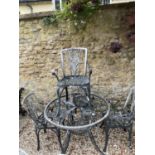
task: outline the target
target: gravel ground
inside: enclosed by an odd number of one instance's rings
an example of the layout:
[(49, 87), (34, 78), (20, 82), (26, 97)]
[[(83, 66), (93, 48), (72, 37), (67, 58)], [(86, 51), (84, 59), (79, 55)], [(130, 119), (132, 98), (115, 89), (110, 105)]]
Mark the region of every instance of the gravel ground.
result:
[[(49, 130), (45, 135), (43, 131), (40, 132), (40, 139), (41, 147), (40, 151), (35, 150), (37, 146), (36, 143), (36, 135), (35, 135), (33, 122), (27, 117), (20, 117), (19, 126), (19, 147), (24, 150), (29, 155), (56, 155), (60, 154), (60, 150), (59, 147), (55, 133)], [(135, 153), (135, 137), (133, 132), (132, 145), (132, 149), (129, 149), (127, 146), (128, 141), (127, 140), (128, 136), (127, 132), (125, 132), (120, 129), (115, 129), (110, 132), (109, 142), (106, 155), (134, 155)], [(68, 149), (66, 155), (100, 155), (94, 148), (94, 147), (87, 136), (79, 136), (73, 135)], [(95, 136), (98, 142), (100, 147), (103, 148), (104, 140), (104, 138), (103, 129), (97, 128), (95, 128), (93, 132), (95, 133)]]

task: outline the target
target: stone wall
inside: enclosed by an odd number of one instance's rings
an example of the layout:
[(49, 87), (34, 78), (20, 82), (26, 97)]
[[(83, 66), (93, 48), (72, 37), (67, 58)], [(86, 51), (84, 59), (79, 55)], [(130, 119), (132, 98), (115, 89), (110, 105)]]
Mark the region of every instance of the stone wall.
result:
[[(127, 3), (127, 4), (103, 6), (92, 18), (84, 30), (75, 31), (77, 30), (70, 24), (66, 22), (60, 23), (56, 26), (51, 25), (46, 27), (43, 22), (43, 17), (37, 18), (22, 18), (20, 19), (19, 58), (19, 68), (20, 86), (24, 86), (30, 90), (35, 90), (43, 98), (49, 99), (55, 96), (56, 86), (56, 79), (51, 76), (51, 69), (59, 67), (60, 69), (60, 49), (64, 48), (75, 47), (84, 47), (88, 48), (88, 59), (89, 63), (92, 67), (93, 71), (91, 82), (92, 86), (92, 90), (99, 92), (104, 96), (108, 98), (124, 98), (130, 86), (134, 84), (135, 66), (135, 51), (134, 42), (129, 39), (128, 35), (133, 33), (134, 29), (131, 23), (128, 19), (131, 13), (134, 14), (134, 3)], [(122, 47), (118, 53), (114, 53), (110, 51), (110, 44), (115, 40), (120, 41)], [(61, 71), (59, 68), (59, 72)]]

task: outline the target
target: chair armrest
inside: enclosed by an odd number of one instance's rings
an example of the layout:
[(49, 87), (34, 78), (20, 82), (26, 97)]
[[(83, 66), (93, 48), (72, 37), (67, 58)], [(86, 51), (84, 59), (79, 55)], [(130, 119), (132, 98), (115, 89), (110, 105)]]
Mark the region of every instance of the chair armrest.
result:
[(51, 69), (51, 74), (56, 77), (56, 78), (59, 82), (58, 71), (58, 69), (53, 69), (52, 71)]

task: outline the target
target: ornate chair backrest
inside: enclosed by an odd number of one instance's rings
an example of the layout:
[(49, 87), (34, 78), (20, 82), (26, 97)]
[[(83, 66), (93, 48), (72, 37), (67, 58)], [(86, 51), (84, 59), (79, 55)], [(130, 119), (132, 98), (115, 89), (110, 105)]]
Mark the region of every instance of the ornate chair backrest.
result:
[(135, 106), (135, 87), (133, 87), (135, 86), (131, 87), (129, 92), (125, 103), (123, 109), (125, 109), (129, 106), (130, 106), (130, 110), (129, 108), (130, 112), (133, 112), (134, 114)]
[(87, 48), (69, 48), (67, 49), (62, 49), (61, 52), (61, 65), (63, 73), (63, 76), (68, 76), (73, 75), (71, 76), (82, 75), (86, 75), (87, 69)]
[(26, 111), (27, 109), (28, 114), (34, 122), (37, 122), (38, 121), (38, 117), (36, 105), (38, 104), (38, 100), (34, 93), (29, 93), (28, 96), (27, 94), (23, 100), (23, 105), (27, 106), (26, 107)]

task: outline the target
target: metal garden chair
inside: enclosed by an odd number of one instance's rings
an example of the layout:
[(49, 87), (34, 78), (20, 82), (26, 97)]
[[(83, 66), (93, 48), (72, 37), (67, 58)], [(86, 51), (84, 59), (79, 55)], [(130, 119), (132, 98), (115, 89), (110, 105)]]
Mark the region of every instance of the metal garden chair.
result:
[(108, 143), (109, 135), (109, 130), (113, 128), (119, 128), (126, 129), (128, 132), (128, 146), (131, 147), (131, 139), (132, 129), (135, 117), (135, 90), (133, 86), (130, 90), (125, 103), (121, 111), (111, 111), (109, 115), (103, 122), (101, 126), (104, 125), (105, 129), (105, 135), (106, 133), (105, 140), (104, 152), (106, 152), (107, 147)]
[[(70, 48), (66, 49), (62, 49), (61, 52), (61, 66), (63, 74), (63, 77), (61, 78), (58, 77), (58, 70), (53, 70), (52, 73), (57, 79), (58, 80), (57, 85), (57, 96), (59, 99), (59, 103), (62, 101), (60, 101), (63, 90), (65, 90), (66, 94), (66, 101), (70, 100), (69, 99), (69, 95), (68, 88), (71, 87), (77, 87), (81, 89), (85, 94), (88, 98), (89, 101), (90, 99), (90, 79), (92, 72), (87, 62), (87, 48)], [(60, 103), (58, 106), (58, 115), (60, 115)]]
[(26, 109), (26, 110), (28, 113), (28, 114), (33, 121), (35, 125), (35, 132), (37, 139), (37, 149), (39, 152), (40, 148), (40, 141), (39, 134), (41, 130), (45, 130), (44, 131), (46, 134), (46, 130), (49, 129), (57, 133), (56, 127), (53, 126), (46, 121), (42, 112), (38, 112), (37, 105), (39, 103), (37, 98), (35, 94), (34, 93), (30, 93), (24, 97), (23, 101), (23, 105), (25, 105)]

